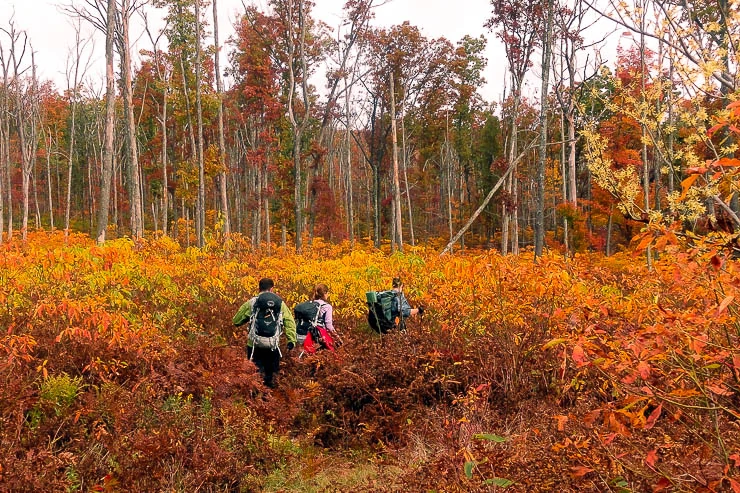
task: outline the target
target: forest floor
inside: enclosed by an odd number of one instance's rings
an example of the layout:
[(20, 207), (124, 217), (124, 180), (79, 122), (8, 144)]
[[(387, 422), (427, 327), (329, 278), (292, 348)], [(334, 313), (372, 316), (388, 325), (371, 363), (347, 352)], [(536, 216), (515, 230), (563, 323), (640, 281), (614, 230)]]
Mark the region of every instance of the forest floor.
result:
[[(550, 492), (740, 491), (740, 374), (740, 268), (715, 248), (665, 251), (651, 271), (632, 254), (533, 258), (474, 251), (444, 257), (422, 249), (403, 254), (324, 244), (301, 256), (284, 249), (263, 257), (236, 243), (230, 251), (184, 249), (166, 237), (137, 244), (122, 239), (98, 248), (87, 237), (37, 233), (28, 242), (1, 245), (0, 250), (0, 438), (0, 491), (148, 491), (445, 492), (482, 491)], [(276, 389), (267, 389), (245, 353), (246, 334), (231, 324), (232, 316), (266, 273), (277, 279), (278, 293), (292, 306), (305, 299), (314, 283), (327, 281), (343, 346), (298, 361), (294, 352), (284, 358)], [(410, 319), (406, 333), (395, 331), (381, 337), (366, 326), (365, 292), (387, 284), (397, 275), (403, 276), (412, 305), (425, 304), (425, 316)]]

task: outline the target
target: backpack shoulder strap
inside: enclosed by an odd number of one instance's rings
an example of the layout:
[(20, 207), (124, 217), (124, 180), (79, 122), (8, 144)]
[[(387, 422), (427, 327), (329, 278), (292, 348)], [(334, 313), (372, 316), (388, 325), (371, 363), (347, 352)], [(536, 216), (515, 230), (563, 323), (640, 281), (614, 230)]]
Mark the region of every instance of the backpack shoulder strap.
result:
[(312, 324), (315, 328), (318, 324), (319, 318), (319, 316), (323, 302), (320, 300), (312, 300), (311, 302), (315, 304), (317, 307), (316, 315), (314, 317)]

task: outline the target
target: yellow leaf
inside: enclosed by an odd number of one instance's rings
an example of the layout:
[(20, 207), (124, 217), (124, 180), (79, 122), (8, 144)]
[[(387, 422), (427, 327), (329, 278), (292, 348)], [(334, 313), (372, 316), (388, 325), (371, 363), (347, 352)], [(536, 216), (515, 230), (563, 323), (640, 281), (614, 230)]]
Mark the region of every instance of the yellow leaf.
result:
[(682, 398), (699, 396), (701, 393), (694, 389), (676, 389), (670, 392), (671, 397), (677, 397)]
[(557, 338), (549, 341), (542, 346), (542, 349), (545, 350), (557, 345), (564, 343), (568, 339), (562, 338)]

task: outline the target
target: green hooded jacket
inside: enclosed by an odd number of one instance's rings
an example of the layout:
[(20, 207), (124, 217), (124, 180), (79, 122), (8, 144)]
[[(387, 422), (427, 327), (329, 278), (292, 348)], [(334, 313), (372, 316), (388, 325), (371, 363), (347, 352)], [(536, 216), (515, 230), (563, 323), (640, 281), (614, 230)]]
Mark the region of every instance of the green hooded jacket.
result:
[[(295, 320), (291, 311), (283, 300), (281, 304), (281, 312), (283, 319), (283, 330), (286, 336), (288, 342), (291, 342), (295, 345), (297, 341), (296, 324)], [(233, 324), (236, 326), (240, 326), (248, 323), (252, 312), (252, 308), (257, 297), (253, 297), (241, 306), (233, 318)], [(253, 343), (250, 339), (247, 344), (251, 348)]]

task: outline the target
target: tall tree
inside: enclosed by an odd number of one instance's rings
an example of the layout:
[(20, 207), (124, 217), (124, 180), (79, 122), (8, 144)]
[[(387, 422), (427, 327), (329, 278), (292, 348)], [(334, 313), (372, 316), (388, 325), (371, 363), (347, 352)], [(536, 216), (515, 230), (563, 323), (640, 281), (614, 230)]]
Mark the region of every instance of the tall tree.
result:
[(28, 68), (21, 70), (26, 51), (29, 47), (28, 37), (25, 32), (16, 30), (14, 23), (11, 21), (9, 29), (3, 29), (10, 39), (10, 58), (13, 71), (13, 81), (15, 101), (15, 118), (21, 157), (22, 189), (22, 225), (21, 230), (23, 241), (27, 238), (30, 181), (34, 163), (37, 144), (37, 124), (38, 108), (34, 62), (31, 63), (32, 73), (29, 84), (25, 85), (22, 75)]
[[(159, 103), (160, 110), (157, 119), (160, 125), (161, 139), (160, 164), (161, 174), (161, 201), (162, 231), (164, 235), (168, 235), (170, 206), (169, 195), (168, 143), (168, 109), (172, 70), (171, 59), (159, 49), (159, 41), (164, 34), (167, 27), (160, 31), (156, 37), (151, 32), (147, 17), (143, 14), (145, 29), (153, 48), (152, 57), (161, 92), (161, 99)], [(154, 93), (152, 97), (156, 96), (156, 91), (151, 91)]]
[[(517, 122), (524, 79), (531, 65), (531, 57), (540, 40), (542, 21), (542, 3), (537, 0), (491, 0), (493, 15), (485, 25), (491, 29), (498, 29), (497, 36), (503, 41), (506, 54), (511, 82), (511, 97), (513, 104), (509, 122), (508, 149), (507, 159), (512, 166), (518, 153), (518, 135)], [(511, 225), (511, 253), (518, 253), (518, 187), (515, 170), (509, 177), (506, 188), (513, 201), (510, 207), (504, 201), (501, 251), (506, 254), (509, 250), (509, 229)]]
[[(237, 24), (233, 50), (231, 56), (231, 75), (235, 78), (231, 96), (235, 107), (234, 121), (239, 123), (233, 131), (243, 157), (244, 167), (238, 175), (237, 203), (246, 206), (236, 208), (237, 224), (245, 224), (237, 229), (241, 232), (249, 232), (255, 248), (264, 242), (268, 248), (271, 240), (271, 203), (277, 200), (276, 211), (284, 222), (286, 211), (290, 211), (292, 204), (284, 192), (279, 147), (281, 130), (284, 125), (285, 106), (280, 93), (280, 82), (282, 78), (282, 60), (275, 51), (275, 46), (279, 44), (279, 21), (253, 7), (249, 7)], [(242, 218), (244, 212), (251, 215), (252, 223), (251, 229)]]
[[(465, 35), (457, 44), (452, 62), (452, 91), (453, 103), (450, 121), (450, 129), (446, 129), (445, 140), (451, 139), (450, 145), (460, 169), (463, 187), (459, 190), (460, 213), (464, 212), (466, 203), (471, 205), (478, 187), (483, 186), (474, 179), (474, 158), (475, 134), (479, 127), (485, 124), (483, 101), (478, 91), (485, 82), (483, 75), (487, 62), (483, 55), (486, 45), (485, 37), (473, 38)], [(450, 191), (450, 214), (449, 228), (451, 239), (454, 226), (452, 219), (452, 194)], [(484, 165), (489, 171), (492, 160), (492, 155)], [(494, 147), (498, 142), (490, 142)]]
[(132, 237), (141, 238), (144, 232), (143, 209), (143, 204), (141, 186), (141, 174), (139, 164), (139, 157), (137, 140), (132, 87), (132, 67), (130, 33), (130, 20), (133, 14), (139, 6), (137, 0), (122, 0), (118, 19), (120, 32), (116, 39), (118, 40), (123, 86), (123, 97), (126, 122), (126, 136), (128, 155), (128, 169), (129, 199), (131, 206), (131, 216), (130, 220)]
[[(327, 38), (322, 44), (326, 44), (325, 50), (328, 54), (326, 58), (329, 65), (327, 69), (327, 81), (326, 98), (319, 117), (318, 141), (314, 147), (319, 152), (314, 152), (314, 164), (310, 167), (309, 196), (309, 212), (310, 218), (309, 241), (313, 238), (315, 222), (318, 216), (316, 208), (317, 190), (316, 181), (322, 167), (322, 161), (329, 154), (335, 143), (333, 139), (336, 128), (335, 124), (338, 111), (338, 100), (341, 95), (342, 91), (351, 91), (355, 81), (347, 81), (349, 67), (357, 67), (357, 63), (368, 41), (369, 22), (372, 18), (376, 0), (349, 0), (344, 6), (341, 26), (337, 30), (337, 39), (331, 42)], [(340, 82), (344, 83), (343, 90)]]
[(545, 206), (545, 167), (547, 156), (549, 83), (550, 75), (550, 62), (552, 47), (552, 35), (555, 4), (554, 0), (545, 0), (545, 26), (543, 31), (542, 50), (541, 79), (540, 124), (540, 137), (538, 161), (536, 175), (536, 194), (535, 245), (535, 257), (542, 257), (545, 235), (544, 212)]
[[(7, 200), (9, 214), (12, 218), (12, 205), (9, 194), (9, 179), (5, 179), (8, 175), (10, 166), (10, 112), (9, 97), (10, 91), (9, 85), (10, 57), (6, 55), (3, 45), (0, 42), (0, 68), (2, 68), (3, 74), (2, 99), (0, 99), (0, 130), (0, 245), (4, 241), (5, 217), (5, 204)], [(9, 238), (12, 231), (12, 220), (9, 223)]]
[(106, 49), (105, 53), (106, 65), (106, 108), (105, 131), (103, 154), (103, 166), (98, 209), (96, 236), (97, 243), (101, 245), (105, 242), (107, 229), (111, 191), (111, 180), (113, 171), (115, 100), (114, 73), (113, 69), (114, 57), (113, 53), (115, 20), (117, 12), (116, 0), (108, 0), (106, 23)]
[(400, 251), (403, 251), (403, 242), (400, 185), (398, 158), (397, 131), (396, 124), (396, 103), (394, 77), (392, 72), (389, 78), (390, 84), (390, 113), (392, 134), (393, 180), (393, 223), (395, 226), (392, 238), (394, 243)]
[[(113, 42), (119, 55), (121, 84), (123, 98), (126, 142), (128, 195), (130, 206), (130, 222), (131, 234), (138, 239), (143, 235), (144, 222), (143, 201), (141, 188), (141, 172), (140, 172), (132, 87), (132, 63), (130, 33), (130, 22), (133, 15), (142, 5), (141, 0), (117, 0), (113, 6), (115, 17), (113, 21)], [(106, 35), (106, 65), (107, 63), (107, 47), (111, 8), (110, 0), (106, 5), (105, 0), (85, 0), (82, 7), (72, 4), (65, 6), (64, 9), (69, 15), (81, 17)], [(111, 181), (115, 173), (114, 165), (111, 164)], [(107, 180), (104, 163), (103, 170), (103, 181)], [(114, 201), (114, 211), (117, 217), (117, 201)], [(100, 224), (98, 224), (98, 233), (96, 237), (100, 238)], [(112, 124), (114, 134), (116, 125)], [(102, 213), (98, 210), (99, 220)], [(112, 102), (115, 103), (115, 91)], [(106, 94), (106, 106), (109, 98)], [(111, 205), (109, 196), (107, 205)], [(108, 83), (106, 70), (106, 87)], [(106, 188), (104, 183), (101, 188)]]
[(86, 60), (83, 58), (90, 42), (89, 38), (85, 39), (81, 38), (81, 27), (79, 21), (75, 24), (75, 43), (72, 49), (74, 53), (70, 52), (67, 59), (66, 73), (67, 93), (70, 114), (69, 131), (69, 140), (67, 152), (67, 181), (64, 228), (65, 239), (69, 237), (70, 230), (70, 218), (72, 198), (72, 176), (75, 151), (75, 142), (78, 101), (80, 97), (80, 82), (85, 76), (90, 65), (91, 53), (87, 54)]
[(195, 39), (196, 47), (195, 70), (197, 133), (198, 188), (197, 213), (196, 228), (197, 242), (198, 246), (202, 248), (205, 244), (204, 232), (205, 228), (205, 168), (204, 155), (203, 132), (202, 94), (201, 85), (201, 73), (202, 69), (201, 64), (202, 51), (201, 42), (201, 29), (200, 0), (195, 0)]
[(300, 252), (302, 248), (303, 222), (302, 149), (302, 141), (311, 119), (312, 101), (309, 89), (309, 78), (311, 73), (309, 69), (309, 35), (313, 35), (310, 28), (315, 24), (310, 16), (310, 11), (313, 3), (306, 0), (272, 0), (271, 4), (275, 10), (277, 15), (284, 23), (283, 35), (285, 40), (287, 73), (287, 114), (292, 131), (293, 143), (292, 158), (293, 156), (295, 240), (296, 249)]
[[(406, 22), (386, 30), (381, 29), (374, 32), (365, 58), (370, 72), (363, 85), (368, 98), (366, 116), (369, 128), (364, 134), (366, 142), (361, 148), (372, 175), (372, 209), (376, 246), (380, 246), (381, 234), (381, 208), (383, 188), (381, 178), (388, 168), (386, 148), (391, 131), (390, 106), (390, 77), (394, 78), (396, 105), (404, 108), (404, 119), (415, 122), (412, 131), (419, 134), (415, 144), (422, 160), (432, 159), (439, 152), (439, 141), (435, 138), (445, 130), (444, 107), (451, 105), (451, 74), (449, 61), (453, 51), (451, 43), (443, 38), (430, 40), (423, 36), (418, 28)], [(411, 154), (410, 149), (404, 149), (405, 154)], [(391, 221), (396, 212), (391, 211)]]
[(223, 232), (226, 237), (231, 233), (231, 227), (227, 189), (227, 177), (226, 173), (228, 168), (226, 164), (227, 160), (224, 130), (224, 114), (223, 91), (223, 83), (221, 78), (220, 55), (221, 47), (219, 41), (219, 36), (218, 13), (217, 0), (212, 0), (215, 52), (214, 50), (215, 74), (218, 102), (218, 134), (219, 154), (222, 170), (219, 174), (219, 193), (223, 218)]
[[(173, 131), (184, 136), (174, 143), (176, 156), (174, 161), (177, 184), (175, 191), (180, 200), (182, 214), (185, 218), (184, 224), (188, 229), (191, 217), (195, 220), (196, 232), (196, 240), (198, 244), (203, 240), (202, 233), (205, 227), (206, 181), (210, 176), (205, 174), (205, 160), (203, 160), (203, 176), (201, 180), (201, 157), (206, 153), (205, 133), (203, 139), (199, 139), (198, 110), (198, 90), (201, 98), (211, 88), (205, 79), (210, 76), (211, 62), (209, 57), (203, 57), (204, 27), (207, 23), (201, 14), (202, 0), (155, 0), (155, 5), (167, 8), (165, 33), (169, 43), (169, 57), (172, 63), (172, 80), (180, 83), (171, 85), (173, 92), (170, 105), (175, 126)], [(201, 121), (203, 121), (203, 106), (201, 100)], [(189, 235), (186, 231), (185, 238), (189, 242)], [(201, 183), (203, 188), (201, 197)]]

